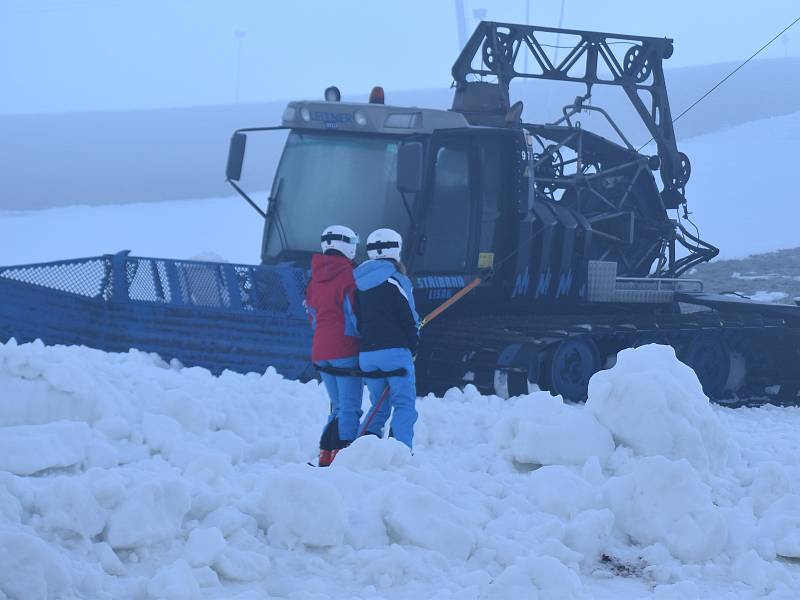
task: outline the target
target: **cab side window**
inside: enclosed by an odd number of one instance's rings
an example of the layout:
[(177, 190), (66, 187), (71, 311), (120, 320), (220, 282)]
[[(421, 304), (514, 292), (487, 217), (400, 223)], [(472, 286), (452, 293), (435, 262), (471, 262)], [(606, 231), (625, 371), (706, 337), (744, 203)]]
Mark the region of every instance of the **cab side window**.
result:
[(463, 273), (466, 269), (472, 203), (469, 171), (470, 151), (468, 146), (446, 145), (439, 148), (436, 152), (432, 189), (425, 217), (426, 244), (421, 266), (424, 271), (435, 272), (457, 271)]
[(480, 254), (494, 253), (498, 242), (501, 211), (501, 203), (503, 187), (504, 161), (503, 148), (500, 143), (490, 143), (479, 147), (480, 171), (481, 179), (479, 188), (480, 224), (479, 250)]

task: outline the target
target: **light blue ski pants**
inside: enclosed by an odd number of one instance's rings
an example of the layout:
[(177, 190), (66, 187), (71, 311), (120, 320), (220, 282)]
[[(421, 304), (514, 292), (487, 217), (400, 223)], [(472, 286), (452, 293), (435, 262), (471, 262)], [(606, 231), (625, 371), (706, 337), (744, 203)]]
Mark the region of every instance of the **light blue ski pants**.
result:
[[(330, 397), (331, 410), (326, 425), (331, 422), (334, 418), (338, 418), (338, 426), (339, 438), (344, 441), (353, 441), (357, 434), (362, 413), (361, 407), (362, 399), (362, 379), (358, 377), (332, 375), (324, 372), (320, 372), (322, 380)], [(358, 356), (351, 357), (327, 360), (316, 362), (320, 366), (328, 366), (340, 368), (358, 368)]]
[(380, 408), (372, 419), (367, 431), (382, 437), (383, 429), (392, 411), (391, 429), (395, 438), (412, 448), (413, 428), (418, 416), (415, 406), (416, 396), (415, 373), (413, 359), (409, 350), (405, 348), (391, 348), (367, 352), (361, 352), (359, 356), (359, 365), (362, 371), (391, 371), (402, 368), (406, 370), (406, 375), (383, 378), (363, 378), (369, 390), (373, 410), (387, 387), (389, 391)]

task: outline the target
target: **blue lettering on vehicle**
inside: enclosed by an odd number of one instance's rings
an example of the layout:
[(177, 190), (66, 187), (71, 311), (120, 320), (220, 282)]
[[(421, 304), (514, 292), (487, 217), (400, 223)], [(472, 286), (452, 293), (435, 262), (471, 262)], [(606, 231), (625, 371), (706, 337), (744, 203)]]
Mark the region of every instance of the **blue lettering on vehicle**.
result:
[(514, 289), (511, 297), (526, 296), (528, 291), (530, 280), (529, 269), (526, 267), (525, 272), (516, 276)]
[(344, 113), (324, 111), (311, 111), (311, 120), (316, 121), (321, 121), (325, 123), (326, 127), (335, 128), (340, 124), (348, 124), (353, 122), (353, 117), (352, 113)]
[(539, 281), (535, 294), (535, 297), (538, 298), (547, 295), (549, 290), (552, 276), (550, 269), (549, 269), (544, 273), (540, 274)]
[(450, 298), (454, 294), (454, 290), (446, 288), (433, 288), (428, 291), (428, 299), (433, 300), (444, 300)]
[[(415, 286), (424, 289), (440, 289), (463, 288), (466, 284), (463, 276), (425, 276), (423, 277), (417, 277), (415, 281)], [(452, 295), (452, 293), (447, 296)]]

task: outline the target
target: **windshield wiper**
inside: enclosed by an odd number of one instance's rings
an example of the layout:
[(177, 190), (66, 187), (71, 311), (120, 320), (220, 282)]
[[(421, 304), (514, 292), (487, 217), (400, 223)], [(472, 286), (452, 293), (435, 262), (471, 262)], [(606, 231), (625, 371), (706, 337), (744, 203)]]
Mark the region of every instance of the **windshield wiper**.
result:
[(265, 235), (264, 245), (268, 248), (272, 226), (276, 227), (281, 245), (283, 250), (288, 249), (288, 243), (284, 229), (279, 217), (278, 208), (279, 200), (284, 178), (280, 177), (275, 186), (274, 191), (268, 200), (268, 205), (265, 217), (268, 221), (267, 231)]
[(406, 196), (404, 192), (400, 192), (401, 197), (403, 205), (409, 217), (411, 226), (414, 231), (416, 231), (416, 223), (409, 205), (407, 201)]

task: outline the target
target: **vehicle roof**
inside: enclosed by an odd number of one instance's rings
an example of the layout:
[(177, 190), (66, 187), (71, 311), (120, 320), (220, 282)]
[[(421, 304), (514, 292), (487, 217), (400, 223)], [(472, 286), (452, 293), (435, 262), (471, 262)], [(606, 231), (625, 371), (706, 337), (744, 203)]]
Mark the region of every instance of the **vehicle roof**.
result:
[(326, 101), (294, 101), (289, 103), (284, 113), (282, 121), (284, 126), (314, 130), (327, 130), (331, 129), (364, 133), (376, 133), (400, 135), (431, 133), (435, 130), (465, 128), (470, 126), (463, 115), (455, 111), (414, 107), (404, 107), (380, 104)]

